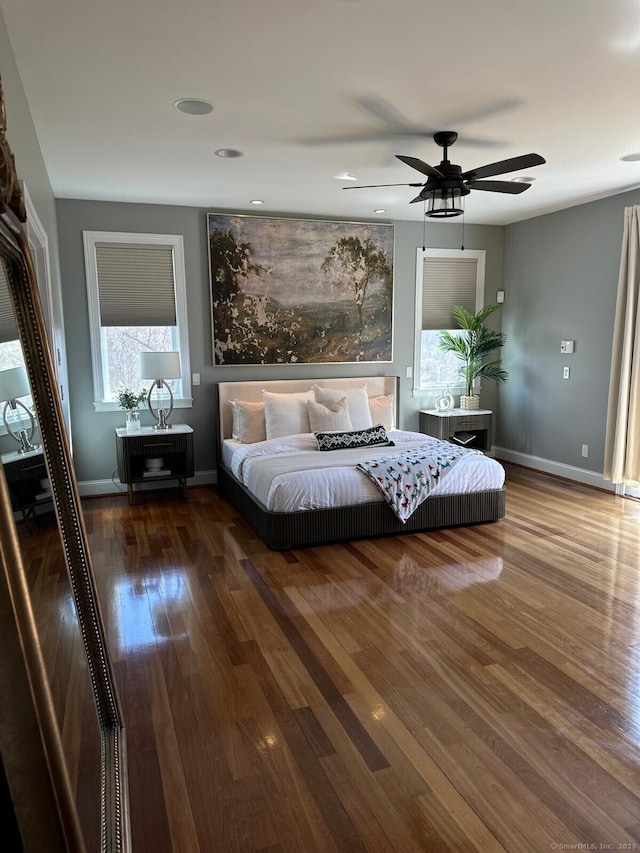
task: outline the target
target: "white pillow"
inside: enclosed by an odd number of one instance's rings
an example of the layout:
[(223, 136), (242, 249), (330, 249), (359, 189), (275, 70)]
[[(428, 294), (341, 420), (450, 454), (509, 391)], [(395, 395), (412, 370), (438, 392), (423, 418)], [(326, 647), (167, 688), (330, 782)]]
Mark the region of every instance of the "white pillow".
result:
[(352, 424), (349, 415), (346, 397), (344, 395), (338, 402), (327, 405), (313, 401), (307, 401), (307, 403), (311, 432), (321, 432), (338, 431), (343, 432), (352, 430)]
[(380, 395), (380, 396), (369, 398), (369, 407), (373, 424), (380, 424), (384, 426), (387, 431), (395, 428), (395, 402), (394, 395)]
[(266, 440), (265, 408), (264, 403), (236, 400), (230, 401), (233, 411), (233, 419), (232, 438), (243, 443), (252, 443)]
[(302, 433), (311, 433), (307, 405), (308, 400), (314, 401), (315, 397), (313, 389), (305, 392), (283, 393), (263, 391), (263, 398), (265, 410), (266, 430), (267, 439), (277, 438)]
[(353, 430), (372, 428), (373, 424), (369, 407), (369, 401), (366, 384), (355, 388), (323, 388), (317, 385), (313, 385), (316, 401), (326, 405), (338, 402), (342, 397), (346, 397), (349, 414)]

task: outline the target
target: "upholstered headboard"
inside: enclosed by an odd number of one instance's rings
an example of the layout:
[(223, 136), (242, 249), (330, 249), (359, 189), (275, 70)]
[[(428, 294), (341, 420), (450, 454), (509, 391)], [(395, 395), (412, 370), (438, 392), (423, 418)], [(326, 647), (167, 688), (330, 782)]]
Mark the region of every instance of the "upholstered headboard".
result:
[(229, 402), (235, 400), (259, 402), (263, 399), (262, 394), (263, 390), (280, 393), (297, 392), (310, 390), (316, 384), (324, 387), (339, 388), (356, 388), (366, 384), (369, 397), (393, 394), (395, 399), (396, 423), (398, 416), (398, 399), (399, 379), (394, 376), (364, 377), (319, 379), (298, 379), (263, 381), (233, 381), (217, 383), (218, 397), (219, 436), (221, 441), (231, 437), (233, 418), (232, 407)]

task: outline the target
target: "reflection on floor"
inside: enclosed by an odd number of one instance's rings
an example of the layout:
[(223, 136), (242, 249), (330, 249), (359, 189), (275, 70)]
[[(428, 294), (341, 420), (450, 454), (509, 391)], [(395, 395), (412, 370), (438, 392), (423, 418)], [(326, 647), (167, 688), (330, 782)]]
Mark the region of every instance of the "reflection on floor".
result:
[(113, 588), (113, 622), (117, 635), (117, 647), (121, 655), (142, 651), (145, 647), (170, 640), (175, 641), (181, 638), (172, 634), (169, 621), (171, 613), (189, 605), (189, 585), (188, 574), (185, 570), (169, 568), (165, 570), (141, 579), (119, 578)]
[(30, 588), (34, 617), (41, 643), (44, 665), (49, 677), (52, 699), (61, 735), (63, 750), (79, 812), (80, 821), (88, 850), (98, 850), (100, 845), (101, 781), (101, 737), (87, 662), (61, 544), (53, 514), (39, 519), (37, 531), (30, 534), (25, 524), (21, 525), (21, 550)]
[(508, 469), (507, 517), (500, 523), (282, 552), (269, 551), (213, 489), (191, 489), (188, 504), (172, 493), (146, 497), (131, 507), (117, 497), (86, 502), (86, 522), (127, 727), (134, 853), (201, 852), (452, 851), (540, 851), (598, 844), (636, 850), (640, 836), (640, 504), (514, 467)]

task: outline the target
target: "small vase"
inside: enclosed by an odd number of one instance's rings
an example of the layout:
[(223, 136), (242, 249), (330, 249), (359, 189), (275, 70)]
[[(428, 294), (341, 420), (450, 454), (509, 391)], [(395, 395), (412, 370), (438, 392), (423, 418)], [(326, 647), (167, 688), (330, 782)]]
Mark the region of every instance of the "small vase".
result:
[(467, 410), (475, 410), (479, 409), (479, 405), (480, 401), (479, 395), (461, 395), (460, 400), (460, 408)]
[(436, 411), (447, 411), (453, 407), (453, 401), (450, 395), (445, 393), (436, 399), (434, 404)]
[(140, 414), (138, 410), (131, 410), (127, 412), (126, 419), (126, 429), (127, 433), (135, 433), (140, 431), (141, 427), (140, 418)]

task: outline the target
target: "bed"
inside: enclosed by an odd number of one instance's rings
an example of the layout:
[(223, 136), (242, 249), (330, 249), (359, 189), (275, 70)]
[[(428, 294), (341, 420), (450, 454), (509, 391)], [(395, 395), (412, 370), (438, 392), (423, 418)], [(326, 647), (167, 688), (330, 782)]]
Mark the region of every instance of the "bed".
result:
[[(422, 448), (429, 442), (437, 441), (421, 434), (397, 429), (399, 378), (375, 375), (371, 377), (217, 383), (218, 429), (218, 488), (269, 547), (280, 550), (339, 541), (429, 530), (437, 528), (500, 520), (505, 514), (504, 469), (494, 460), (479, 453), (462, 454), (448, 474), (437, 481), (426, 499), (403, 522), (389, 505), (374, 478), (355, 466)], [(350, 440), (353, 436), (370, 438), (367, 423), (383, 425), (382, 432), (394, 445), (347, 446), (329, 453), (318, 452), (317, 432), (331, 444), (336, 436)], [(307, 409), (315, 427), (320, 423), (334, 426), (346, 419), (351, 430), (312, 430), (304, 419)]]

